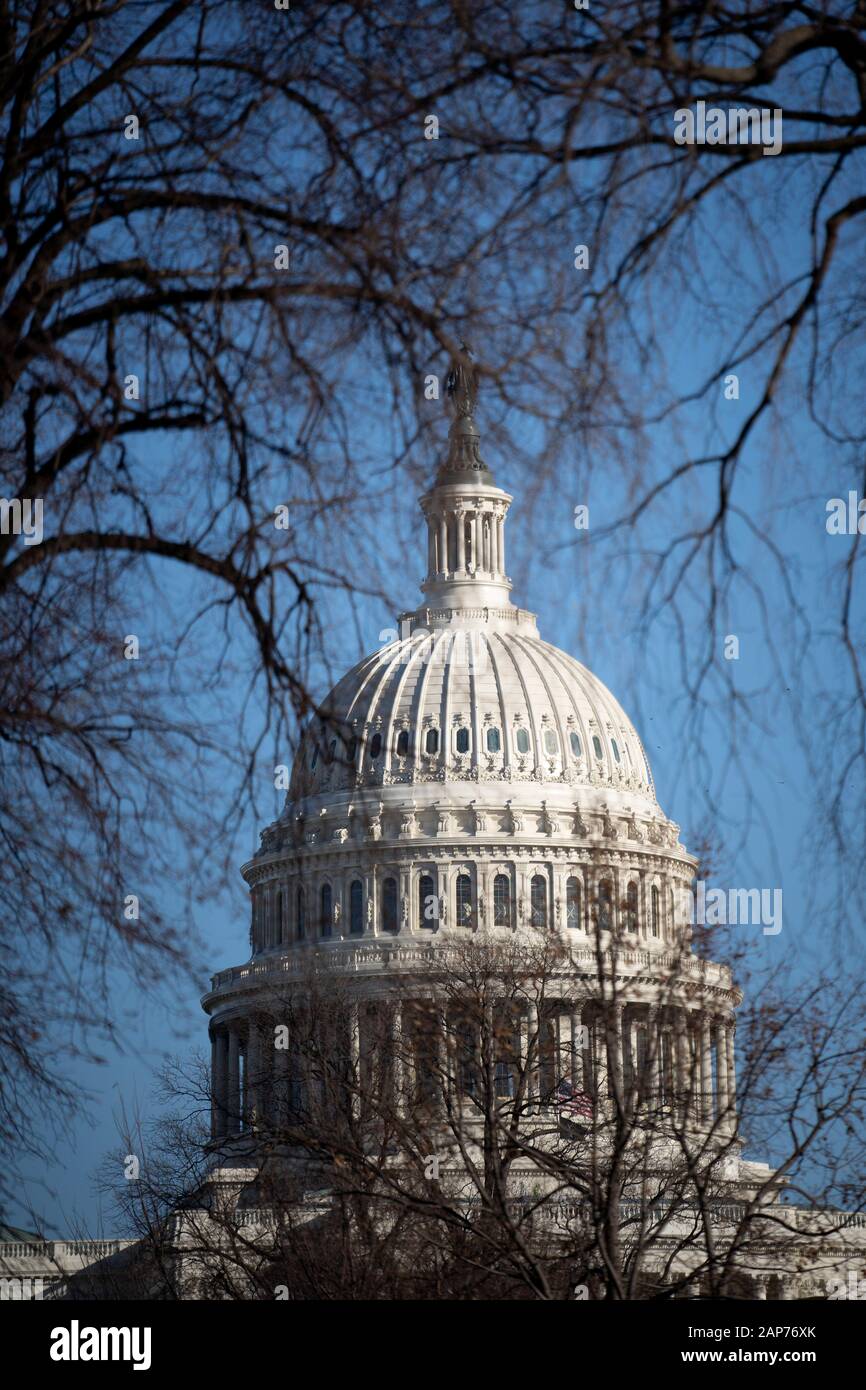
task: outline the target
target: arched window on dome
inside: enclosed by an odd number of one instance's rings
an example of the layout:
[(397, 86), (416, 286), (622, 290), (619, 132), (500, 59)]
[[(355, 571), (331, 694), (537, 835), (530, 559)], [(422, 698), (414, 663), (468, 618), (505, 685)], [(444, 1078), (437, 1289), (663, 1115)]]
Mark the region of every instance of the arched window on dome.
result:
[(396, 743), (396, 754), (399, 758), (408, 756), (409, 750), (409, 730), (403, 729), (398, 732)]
[(582, 750), (580, 738), (576, 731), (572, 731), (569, 736), (572, 755), (576, 758), (580, 758)]
[(501, 746), (500, 733), (498, 727), (489, 727), (486, 733), (486, 744), (488, 753), (496, 753), (500, 752)]
[(534, 927), (547, 928), (547, 883), (544, 875), (536, 874), (531, 878), (530, 891), (531, 922)]
[(320, 934), (322, 938), (330, 938), (332, 934), (332, 915), (333, 897), (331, 885), (325, 882), (320, 889)]
[(455, 741), (456, 752), (463, 755), (469, 751), (470, 743), (470, 733), (468, 727), (462, 726), (457, 731)]
[(582, 930), (581, 892), (580, 880), (573, 875), (567, 879), (566, 888), (566, 926), (571, 929)]
[(296, 936), (299, 941), (305, 938), (305, 900), (303, 887), (299, 885), (296, 894)]
[(374, 761), (380, 756), (382, 745), (382, 735), (378, 731), (373, 734), (369, 744), (369, 758)]
[(600, 930), (609, 932), (612, 928), (613, 916), (612, 906), (613, 902), (612, 885), (610, 879), (604, 878), (599, 881), (598, 890), (598, 925)]
[(475, 924), (475, 916), (471, 875), (463, 873), (457, 876), (456, 883), (456, 918), (458, 925), (473, 928)]
[(616, 740), (611, 738), (611, 745), (615, 761), (619, 764), (621, 760), (619, 748)]
[(510, 927), (512, 922), (511, 882), (508, 874), (500, 873), (495, 876), (493, 888), (494, 912), (494, 926), (501, 926)]
[(428, 755), (436, 755), (439, 750), (439, 732), (437, 728), (431, 728), (427, 730), (425, 738), (425, 750)]
[(517, 751), (522, 755), (528, 754), (530, 750), (530, 740), (528, 731), (522, 726), (517, 728), (515, 740)]
[(434, 878), (428, 874), (421, 874), (418, 883), (418, 924), (420, 928), (435, 929), (437, 924), (438, 912), (438, 900), (436, 896)]
[(625, 928), (627, 932), (636, 934), (638, 929), (638, 885), (632, 881), (627, 885), (626, 896), (626, 917)]
[(651, 892), (651, 926), (652, 936), (656, 938), (660, 937), (660, 897), (659, 890), (657, 885), (652, 885)]
[(603, 759), (603, 749), (599, 737), (594, 734), (592, 739), (595, 756), (599, 759)]
[(544, 745), (545, 751), (548, 756), (557, 756), (559, 749), (558, 739), (555, 731), (548, 729), (544, 731)]
[(383, 880), (382, 889), (382, 931), (392, 934), (398, 932), (398, 905), (397, 880), (393, 877), (389, 877)]
[(350, 935), (362, 935), (364, 931), (364, 918), (363, 914), (364, 902), (363, 882), (359, 879), (354, 879), (350, 887)]

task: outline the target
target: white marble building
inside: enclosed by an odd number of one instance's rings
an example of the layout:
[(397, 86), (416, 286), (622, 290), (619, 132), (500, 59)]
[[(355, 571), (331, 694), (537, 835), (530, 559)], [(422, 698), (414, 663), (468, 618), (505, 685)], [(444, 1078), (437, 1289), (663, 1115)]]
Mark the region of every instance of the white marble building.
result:
[[(342, 983), (347, 1015), (332, 1039), (362, 1091), (367, 1084), (404, 1115), (425, 1102), (424, 1069), (452, 1058), (447, 1085), (471, 1092), (473, 1040), (435, 979), (467, 940), (491, 951), (546, 937), (563, 948), (538, 1004), (529, 988), (517, 1012), (511, 998), (496, 1062), (496, 1093), (506, 1102), (525, 1086), (525, 1124), (540, 1125), (568, 1112), (589, 1132), (607, 1122), (616, 1103), (651, 1109), (663, 1155), (665, 1123), (693, 1136), (708, 1163), (721, 1153), (727, 1200), (777, 1202), (780, 1193), (769, 1167), (743, 1161), (737, 1129), (735, 1011), (742, 998), (726, 966), (697, 956), (675, 906), (694, 877), (695, 862), (657, 801), (651, 771), (638, 733), (610, 691), (583, 664), (541, 639), (534, 615), (513, 604), (506, 563), (507, 516), (511, 502), (481, 458), (473, 370), (468, 360), (455, 368), (449, 382), (453, 414), (448, 453), (421, 505), (427, 531), (423, 605), (399, 618), (399, 638), (353, 667), (334, 688), (302, 739), (283, 813), (263, 834), (260, 851), (243, 868), (252, 902), (251, 960), (216, 975), (202, 1003), (211, 1020), (214, 1174), (253, 1173), (257, 1138), (301, 1111), (306, 1083), (291, 1045), (274, 1044), (287, 995), (302, 993), (313, 962)], [(807, 1225), (816, 1270), (865, 1269), (862, 1221), (830, 1213)], [(779, 1262), (769, 1244), (758, 1297), (776, 1280), (774, 1297), (804, 1290), (803, 1260), (793, 1261), (790, 1280), (778, 1281)]]

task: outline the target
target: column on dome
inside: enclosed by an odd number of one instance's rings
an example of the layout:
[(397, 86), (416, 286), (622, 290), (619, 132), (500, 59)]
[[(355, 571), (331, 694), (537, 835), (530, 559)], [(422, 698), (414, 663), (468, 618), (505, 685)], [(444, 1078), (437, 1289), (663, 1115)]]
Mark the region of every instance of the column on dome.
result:
[(647, 1071), (646, 1084), (647, 1097), (651, 1106), (660, 1105), (662, 1092), (661, 1075), (662, 1062), (660, 1042), (661, 1036), (659, 1007), (650, 1004), (646, 1012), (646, 1067)]
[(728, 1091), (731, 1132), (735, 1135), (737, 1128), (736, 1093), (735, 1042), (735, 1022), (732, 1018), (725, 1021), (725, 1033)]
[(504, 514), (497, 514), (496, 521), (497, 549), (497, 562), (499, 571), (503, 576), (505, 573), (504, 521)]
[[(273, 1123), (278, 1127), (285, 1126), (289, 1121), (291, 1092), (291, 1061), (290, 1038), (281, 1033), (278, 1041), (286, 1045), (277, 1046), (277, 1036), (275, 1031), (274, 1036), (273, 1098), (272, 1115)], [(279, 1021), (275, 1021), (275, 1027)]]
[(240, 1052), (239, 1039), (236, 1022), (228, 1026), (227, 1061), (227, 1084), (226, 1103), (227, 1115), (226, 1132), (231, 1135), (238, 1132), (240, 1124)]
[(212, 1032), (212, 1068), (211, 1075), (212, 1097), (212, 1134), (214, 1138), (223, 1137), (227, 1132), (228, 1038), (225, 1030), (214, 1028)]
[(638, 933), (643, 940), (649, 936), (649, 916), (647, 894), (647, 874), (645, 869), (641, 868), (638, 870), (639, 880), (639, 899), (638, 906), (639, 918)]
[(716, 1051), (716, 1066), (718, 1086), (718, 1116), (720, 1128), (725, 1132), (729, 1131), (730, 1125), (727, 1057), (726, 1026), (725, 1019), (719, 1015), (714, 1021), (714, 1035)]
[(455, 521), (457, 549), (456, 556), (456, 568), (459, 573), (464, 574), (466, 567), (464, 513), (461, 505), (455, 510)]
[(626, 1089), (629, 1107), (635, 1108), (640, 1086), (639, 1052), (638, 1033), (638, 1022), (637, 1011), (634, 1005), (630, 1005), (627, 1010), (624, 1025), (624, 1048), (627, 1053), (628, 1064), (625, 1069), (627, 1073), (627, 1082)]
[(624, 1005), (619, 1001), (612, 1001), (606, 1007), (605, 1020), (606, 1048), (612, 1095), (617, 1096), (622, 1100), (623, 1092), (623, 1027)]
[(689, 1079), (689, 1068), (687, 1038), (687, 1016), (684, 1008), (677, 1006), (674, 1012), (674, 1033), (675, 1043), (674, 1076), (675, 1105), (682, 1121), (686, 1120), (688, 1112)]
[(426, 516), (427, 528), (427, 574), (432, 577), (436, 571), (435, 542), (435, 522), (433, 517)]
[(562, 1080), (569, 1080), (574, 1084), (572, 1078), (573, 1067), (572, 1014), (570, 1009), (563, 1000), (556, 1005), (556, 1073), (553, 1081), (557, 1087)]
[(396, 1115), (405, 1115), (406, 1105), (406, 1084), (403, 1031), (403, 1004), (398, 1001), (391, 1009), (390, 1015), (391, 1031), (391, 1073), (392, 1101)]
[(712, 1042), (709, 1015), (704, 1011), (701, 1015), (700, 1025), (701, 1031), (700, 1035), (701, 1057), (700, 1073), (701, 1081), (701, 1113), (705, 1122), (712, 1122), (713, 1112)]
[(244, 1097), (243, 1114), (245, 1126), (251, 1129), (257, 1125), (259, 1117), (259, 1089), (261, 1077), (260, 1042), (260, 1034), (258, 1022), (254, 1015), (248, 1021), (244, 1061)]
[(351, 1097), (351, 1105), (353, 1117), (357, 1119), (360, 1115), (361, 1083), (361, 1050), (360, 1011), (358, 1002), (354, 1002), (349, 1005), (348, 1019), (349, 1041), (349, 1081)]
[(528, 1104), (535, 1104), (538, 1090), (538, 1010), (534, 1002), (528, 1001), (520, 1019), (520, 1047), (521, 1069), (524, 1075), (524, 1096)]

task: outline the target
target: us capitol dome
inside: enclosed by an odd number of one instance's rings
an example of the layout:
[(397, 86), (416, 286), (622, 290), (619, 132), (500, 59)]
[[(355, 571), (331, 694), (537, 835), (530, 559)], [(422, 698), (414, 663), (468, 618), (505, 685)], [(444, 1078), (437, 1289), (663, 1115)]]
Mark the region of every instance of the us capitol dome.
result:
[[(203, 1005), (211, 1020), (214, 1145), (229, 1149), (304, 1107), (304, 1086), (295, 1049), (273, 1044), (287, 993), (304, 991), (314, 965), (343, 983), (347, 1019), (330, 1040), (359, 1078), (377, 1076), (400, 1108), (422, 1103), (425, 1066), (461, 1032), (450, 995), (437, 992), (435, 970), (468, 940), (509, 949), (544, 939), (562, 947), (554, 978), (513, 1012), (495, 1065), (497, 1094), (507, 1099), (525, 1085), (529, 1114), (569, 1105), (587, 1125), (608, 1106), (615, 1084), (634, 1091), (640, 1082), (661, 1108), (736, 1147), (734, 1011), (741, 998), (727, 968), (697, 957), (675, 906), (693, 878), (697, 862), (679, 842), (678, 828), (661, 810), (640, 735), (612, 693), (586, 666), (540, 637), (535, 615), (512, 603), (504, 534), (512, 497), (498, 486), (482, 454), (475, 418), (476, 373), (467, 357), (453, 367), (447, 386), (453, 415), (447, 454), (420, 505), (427, 533), (422, 605), (398, 618), (399, 638), (362, 660), (338, 682), (302, 735), (282, 815), (262, 833), (260, 850), (242, 869), (251, 897), (251, 960), (215, 975)], [(380, 1079), (389, 1044), (395, 1060)], [(436, 1006), (418, 1013), (416, 997)]]

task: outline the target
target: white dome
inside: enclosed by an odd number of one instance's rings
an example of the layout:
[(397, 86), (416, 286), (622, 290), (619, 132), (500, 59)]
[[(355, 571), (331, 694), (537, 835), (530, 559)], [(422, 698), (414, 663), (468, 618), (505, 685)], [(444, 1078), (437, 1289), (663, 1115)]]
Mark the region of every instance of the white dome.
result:
[(309, 727), (296, 762), (290, 802), (352, 788), (476, 782), (482, 784), (543, 784), (544, 794), (581, 787), (626, 794), (628, 802), (644, 814), (659, 815), (650, 769), (637, 731), (607, 687), (580, 662), (538, 637), (533, 615), (512, 607), (479, 613), (422, 611), (412, 615), (412, 632), (360, 662), (343, 677), (322, 705), (322, 719)]

